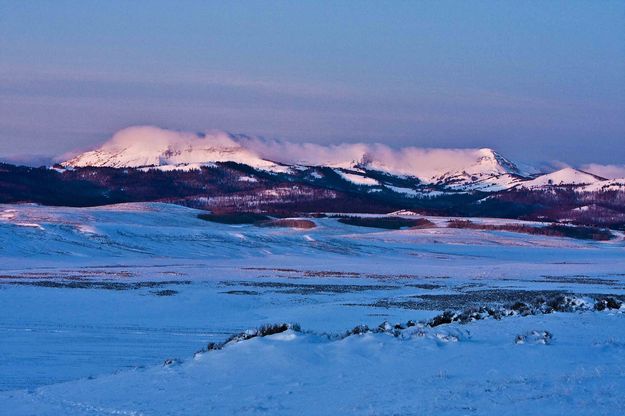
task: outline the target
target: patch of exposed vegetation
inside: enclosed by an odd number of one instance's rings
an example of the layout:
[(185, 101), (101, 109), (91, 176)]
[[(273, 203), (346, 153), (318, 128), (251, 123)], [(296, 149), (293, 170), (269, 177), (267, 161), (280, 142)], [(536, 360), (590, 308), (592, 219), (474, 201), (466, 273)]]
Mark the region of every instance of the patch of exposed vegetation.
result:
[(480, 224), (467, 220), (451, 220), (447, 223), (448, 228), (471, 229), (480, 230), (503, 231), (547, 236), (564, 237), (587, 240), (606, 241), (615, 237), (610, 230), (596, 227), (582, 226), (577, 226), (558, 224), (552, 224), (545, 226), (533, 226), (522, 224), (503, 224), (499, 225), (491, 224)]
[(205, 348), (195, 353), (198, 354), (209, 351), (222, 349), (228, 345), (258, 337), (263, 337), (285, 332), (290, 329), (296, 332), (301, 332), (301, 327), (297, 324), (280, 323), (282, 324), (270, 324), (264, 325), (256, 329), (247, 330), (247, 331), (232, 335), (222, 342), (209, 342)]
[(594, 307), (595, 310), (602, 311), (608, 309), (620, 309), (623, 303), (620, 300), (613, 297), (604, 297), (596, 300)]
[(466, 323), (491, 317), (495, 319), (500, 319), (504, 317), (518, 315), (524, 316), (546, 314), (557, 312), (572, 312), (593, 310), (600, 311), (607, 309), (620, 309), (623, 303), (615, 297), (610, 297), (596, 298), (589, 303), (580, 298), (566, 294), (559, 294), (548, 297), (539, 296), (529, 302), (517, 301), (511, 304), (504, 306), (494, 307), (484, 306), (477, 308), (471, 307), (459, 312), (446, 311), (430, 320), (427, 324), (432, 327), (453, 322)]
[(261, 227), (279, 227), (286, 228), (307, 229), (311, 229), (316, 227), (315, 222), (305, 219), (276, 219), (272, 220), (256, 222), (254, 225)]
[(541, 344), (546, 345), (551, 344), (553, 338), (553, 334), (548, 331), (543, 331), (533, 330), (522, 334), (520, 334), (515, 337), (515, 344)]
[(227, 286), (237, 286), (263, 288), (276, 292), (286, 294), (299, 294), (306, 295), (313, 294), (336, 293), (354, 293), (366, 291), (385, 290), (390, 290), (397, 289), (399, 286), (389, 285), (356, 285), (334, 284), (302, 284), (279, 282), (260, 282), (242, 281), (236, 282), (222, 281), (221, 284)]
[[(619, 281), (615, 279), (599, 278), (593, 278), (585, 275), (569, 276), (544, 275), (544, 282), (563, 283), (571, 284), (590, 285), (596, 285), (615, 286), (619, 285)], [(535, 281), (540, 282), (540, 279)]]
[(170, 281), (154, 281), (132, 282), (99, 281), (91, 280), (25, 280), (21, 279), (12, 281), (3, 281), (1, 284), (15, 285), (20, 286), (29, 286), (53, 288), (68, 289), (90, 289), (113, 290), (121, 291), (122, 290), (136, 290), (146, 288), (159, 288), (171, 285), (188, 285), (192, 283), (190, 280)]
[(429, 283), (415, 283), (411, 284), (407, 284), (404, 286), (427, 290), (434, 290), (439, 289), (445, 287), (444, 285)]
[(167, 358), (169, 359), (165, 359), (163, 363), (163, 367), (167, 367), (179, 365), (183, 362), (179, 359), (175, 358)]
[(233, 295), (259, 295), (259, 292), (255, 291), (245, 290), (232, 290), (228, 291), (222, 292), (221, 293)]
[(238, 213), (216, 214), (200, 214), (196, 217), (203, 220), (217, 223), (233, 225), (252, 224), (268, 221), (271, 221), (271, 218), (265, 215), (256, 213), (248, 212), (242, 212)]
[(336, 271), (314, 270), (301, 270), (289, 268), (277, 268), (255, 267), (243, 267), (242, 270), (259, 271), (277, 272), (284, 273), (295, 273), (300, 274), (307, 277), (358, 277), (362, 275), (362, 273), (356, 272)]
[(351, 216), (349, 217), (339, 217), (338, 221), (344, 224), (355, 226), (385, 229), (393, 229), (393, 230), (409, 228), (413, 229), (418, 228), (430, 228), (435, 227), (434, 223), (424, 218), (407, 218), (388, 216), (390, 217), (359, 217)]
[[(456, 342), (471, 336), (468, 332), (457, 328), (450, 331), (431, 333), (429, 329), (454, 323), (464, 324), (483, 319), (499, 319), (518, 315), (523, 316), (545, 314), (556, 312), (566, 312), (599, 311), (607, 309), (622, 310), (623, 303), (615, 297), (595, 298), (592, 302), (566, 294), (559, 294), (547, 298), (543, 297), (536, 297), (533, 302), (529, 303), (518, 301), (505, 306), (481, 306), (476, 308), (472, 307), (457, 311), (446, 311), (426, 321), (409, 320), (404, 323), (390, 324), (387, 320), (377, 327), (371, 328), (367, 325), (359, 325), (345, 332), (332, 334), (324, 333), (315, 335), (326, 337), (331, 340), (339, 340), (352, 336), (381, 333), (389, 334), (397, 338), (408, 339), (414, 336), (425, 337), (429, 335), (439, 342)], [(229, 345), (259, 337), (263, 337), (290, 331), (303, 334), (316, 334), (309, 331), (303, 331), (298, 324), (279, 323), (263, 326), (232, 335), (222, 342), (211, 342), (204, 348), (195, 354), (201, 354), (209, 351), (220, 350)], [(553, 334), (547, 331), (538, 331), (534, 330), (516, 336), (515, 343), (549, 344), (553, 338)], [(173, 361), (166, 361), (165, 365), (173, 365), (177, 363)]]
[[(439, 311), (462, 308), (468, 309), (480, 308), (484, 303), (496, 307), (502, 307), (519, 303), (531, 305), (542, 302), (546, 299), (551, 299), (560, 296), (574, 296), (570, 293), (553, 290), (543, 290), (539, 291), (490, 289), (492, 290), (475, 290), (461, 293), (439, 294), (421, 294), (399, 299), (380, 299), (373, 303), (364, 305), (354, 304), (349, 306), (371, 306), (383, 308), (396, 308)], [(578, 296), (586, 296), (595, 299), (611, 298), (618, 302), (625, 302), (625, 295), (583, 294)]]
[(359, 334), (367, 332), (394, 332), (397, 337), (398, 331), (414, 326), (434, 327), (454, 323), (464, 324), (475, 321), (490, 318), (499, 320), (506, 317), (519, 315), (524, 316), (547, 314), (558, 312), (570, 312), (616, 310), (621, 310), (623, 303), (617, 296), (596, 297), (588, 302), (583, 299), (567, 294), (555, 294), (548, 297), (542, 296), (536, 296), (530, 301), (517, 301), (504, 305), (470, 307), (457, 311), (447, 310), (427, 321), (417, 322), (411, 320), (404, 324), (390, 325), (386, 322), (379, 326), (377, 330), (372, 330), (365, 326), (359, 326), (353, 329), (349, 334)]
[(163, 289), (165, 290), (153, 291), (152, 293), (157, 296), (173, 296), (179, 293), (178, 291), (170, 289)]
[(387, 274), (365, 273), (346, 271), (322, 270), (304, 270), (285, 268), (244, 267), (242, 270), (255, 271), (266, 271), (274, 273), (295, 274), (307, 277), (333, 277), (342, 278), (363, 277), (382, 280), (409, 279), (423, 279), (427, 280), (438, 279), (450, 279), (450, 276), (440, 275), (430, 275), (410, 274), (402, 273), (398, 274), (394, 273)]

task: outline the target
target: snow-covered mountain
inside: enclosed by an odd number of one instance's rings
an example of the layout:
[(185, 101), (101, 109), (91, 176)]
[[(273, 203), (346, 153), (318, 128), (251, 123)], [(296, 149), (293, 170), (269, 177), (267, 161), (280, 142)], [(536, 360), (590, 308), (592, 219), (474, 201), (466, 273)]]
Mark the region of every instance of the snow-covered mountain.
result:
[(545, 190), (557, 188), (568, 188), (573, 189), (578, 192), (584, 192), (625, 191), (625, 178), (619, 179), (607, 179), (594, 174), (573, 168), (568, 167), (554, 172), (538, 176), (531, 180), (523, 181), (515, 185), (516, 188), (524, 188), (534, 190)]
[(103, 167), (126, 168), (160, 167), (165, 170), (176, 169), (186, 170), (218, 162), (235, 162), (262, 169), (285, 170), (275, 163), (263, 159), (236, 142), (233, 135), (219, 131), (202, 134), (175, 132), (147, 126), (133, 127), (122, 130), (97, 149), (80, 154), (61, 164), (66, 167)]
[(530, 176), (529, 173), (523, 171), (515, 164), (493, 150), (486, 148), (477, 150), (479, 157), (475, 163), (464, 169), (448, 172), (438, 177), (432, 178), (432, 182), (459, 190), (471, 190), (496, 191), (510, 188), (520, 181), (526, 179)]
[(548, 174), (538, 174), (531, 168), (523, 168), (491, 149), (424, 149), (413, 147), (394, 149), (381, 144), (349, 144), (325, 145), (276, 141), (218, 131), (203, 133), (180, 132), (148, 126), (137, 126), (121, 130), (99, 148), (78, 155), (62, 164), (65, 168), (100, 167), (181, 170), (197, 169), (220, 162), (236, 162), (259, 170), (293, 175), (312, 168), (311, 177), (321, 180), (325, 177), (314, 169), (330, 167), (344, 180), (360, 186), (382, 187), (406, 194), (439, 194), (441, 190), (452, 192), (469, 192), (473, 191), (496, 192), (515, 188), (539, 190), (567, 187), (583, 192), (614, 190), (625, 191), (625, 179), (607, 179), (581, 170), (566, 168)]
[[(380, 144), (348, 144), (328, 146), (271, 141), (218, 131), (201, 134), (166, 130), (147, 126), (138, 126), (121, 130), (99, 148), (78, 155), (62, 163), (66, 168), (89, 167), (139, 168), (157, 168), (163, 170), (187, 170), (220, 162), (236, 162), (259, 169), (277, 172), (289, 172), (289, 167), (298, 168), (305, 166), (327, 166), (339, 169), (362, 172), (373, 171), (396, 176), (411, 178), (417, 183), (447, 186), (456, 190), (497, 190), (506, 189), (529, 176), (510, 161), (491, 149), (421, 149), (412, 147), (396, 150)], [(365, 179), (369, 185), (376, 182), (371, 179)]]

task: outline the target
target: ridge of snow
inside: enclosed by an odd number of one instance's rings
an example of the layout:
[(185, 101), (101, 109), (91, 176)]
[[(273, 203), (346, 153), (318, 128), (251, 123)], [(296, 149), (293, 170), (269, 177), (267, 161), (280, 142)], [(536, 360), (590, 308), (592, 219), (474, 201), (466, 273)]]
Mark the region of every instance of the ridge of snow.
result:
[(596, 184), (607, 181), (603, 178), (574, 168), (567, 167), (548, 174), (541, 175), (531, 180), (522, 182), (517, 186), (531, 189), (552, 186), (560, 186), (571, 185), (576, 186)]
[(376, 186), (381, 184), (378, 181), (372, 178), (367, 177), (367, 176), (350, 173), (345, 172), (338, 169), (334, 169), (335, 172), (345, 180), (353, 183), (357, 185), (372, 186)]
[(83, 153), (63, 163), (63, 167), (107, 167), (124, 168), (169, 167), (164, 170), (171, 170), (177, 168), (184, 170), (218, 162), (235, 162), (262, 169), (281, 171), (286, 169), (275, 163), (261, 158), (235, 141), (234, 136), (222, 131), (215, 131), (204, 134), (174, 132), (147, 126), (139, 126), (124, 129), (115, 134), (112, 138), (97, 149)]

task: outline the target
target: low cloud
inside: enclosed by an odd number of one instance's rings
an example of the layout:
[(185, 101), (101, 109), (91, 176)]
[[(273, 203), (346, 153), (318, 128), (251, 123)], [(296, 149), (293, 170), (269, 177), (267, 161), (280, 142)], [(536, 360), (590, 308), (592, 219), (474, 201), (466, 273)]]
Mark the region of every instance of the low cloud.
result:
[(0, 163), (6, 163), (15, 165), (32, 166), (38, 167), (41, 166), (48, 166), (54, 163), (54, 158), (46, 155), (15, 154), (15, 155), (0, 156)]
[[(98, 148), (112, 155), (124, 151), (137, 157), (138, 160), (159, 156), (166, 151), (182, 153), (173, 159), (183, 163), (201, 163), (202, 153), (210, 148), (225, 150), (223, 158), (232, 152), (248, 160), (264, 159), (275, 162), (288, 164), (317, 165), (348, 168), (363, 162), (372, 167), (396, 174), (411, 175), (426, 179), (430, 179), (444, 173), (468, 168), (489, 152), (484, 149), (454, 149), (406, 147), (395, 148), (379, 143), (342, 143), (326, 145), (307, 142), (282, 141), (247, 135), (235, 135), (219, 130), (209, 130), (202, 132), (177, 131), (151, 126), (134, 126), (120, 130)], [(26, 155), (3, 157), (4, 162), (37, 166), (68, 160), (78, 154), (73, 152), (55, 158)], [(625, 178), (625, 165), (603, 164), (591, 163), (578, 168), (605, 178)], [(571, 166), (561, 161), (551, 161), (532, 170), (522, 165), (523, 170), (535, 173), (552, 171)], [(199, 150), (190, 152), (186, 150)]]
[(592, 163), (594, 164), (590, 164), (582, 165), (580, 169), (593, 174), (609, 179), (625, 178), (625, 165), (619, 165), (609, 164), (605, 165)]
[(253, 138), (241, 142), (245, 147), (255, 152), (263, 158), (286, 163), (348, 167), (356, 163), (364, 162), (392, 173), (417, 176), (427, 178), (450, 171), (461, 169), (476, 163), (480, 156), (480, 149), (428, 149), (413, 147), (393, 148), (379, 143), (369, 144), (361, 143), (349, 144), (323, 145), (311, 143), (299, 143), (268, 140)]
[(414, 147), (392, 148), (384, 144), (346, 143), (327, 145), (281, 141), (243, 135), (234, 135), (221, 131), (210, 131), (199, 133), (169, 130), (151, 126), (139, 126), (122, 129), (100, 148), (112, 154), (125, 149), (133, 154), (144, 155), (168, 149), (185, 149), (228, 148), (258, 158), (286, 164), (319, 165), (339, 167), (350, 167), (358, 163), (364, 162), (375, 168), (379, 168), (392, 173), (418, 176), (422, 178), (429, 178), (447, 172), (465, 168), (477, 162), (480, 157), (484, 155), (484, 150), (476, 149), (427, 149)]
[(159, 149), (170, 147), (173, 148), (191, 148), (209, 145), (217, 147), (229, 148), (240, 146), (237, 142), (233, 140), (233, 136), (223, 131), (210, 131), (197, 133), (164, 129), (152, 126), (133, 126), (121, 130), (115, 133), (111, 139), (102, 145), (101, 149), (113, 152), (119, 151), (125, 149), (134, 153), (149, 153)]

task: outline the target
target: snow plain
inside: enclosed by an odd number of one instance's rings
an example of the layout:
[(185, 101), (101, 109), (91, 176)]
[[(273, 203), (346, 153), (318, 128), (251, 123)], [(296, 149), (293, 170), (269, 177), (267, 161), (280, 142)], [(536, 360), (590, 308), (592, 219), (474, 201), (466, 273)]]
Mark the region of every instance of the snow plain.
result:
[[(448, 218), (431, 218), (437, 228), (389, 231), (340, 224), (333, 218), (314, 219), (318, 227), (305, 230), (215, 224), (199, 220), (195, 210), (164, 204), (130, 204), (95, 208), (55, 208), (30, 205), (0, 205), (0, 397), (3, 415), (305, 414), (576, 414), (583, 410), (598, 414), (617, 414), (625, 411), (625, 315), (622, 310), (549, 314), (445, 325), (395, 337), (380, 332), (339, 338), (322, 334), (339, 334), (358, 325), (427, 320), (446, 309), (462, 309), (468, 305), (501, 304), (533, 294), (568, 292), (585, 298), (625, 294), (625, 246), (622, 235), (610, 242), (593, 242), (501, 232), (444, 228)], [(291, 331), (229, 345), (222, 350), (193, 354), (210, 343), (252, 327), (279, 322), (299, 323), (304, 332)], [(553, 342), (516, 344), (515, 336), (537, 330), (553, 333)], [(170, 365), (162, 365), (165, 359), (177, 359)], [(511, 221), (474, 219), (492, 223)]]

